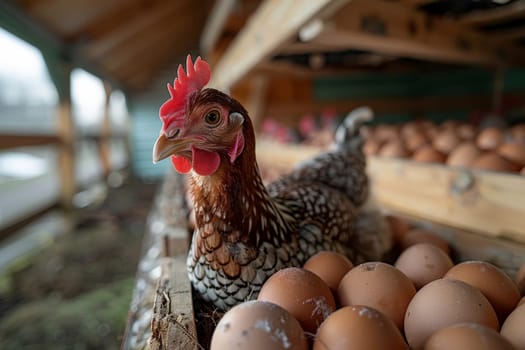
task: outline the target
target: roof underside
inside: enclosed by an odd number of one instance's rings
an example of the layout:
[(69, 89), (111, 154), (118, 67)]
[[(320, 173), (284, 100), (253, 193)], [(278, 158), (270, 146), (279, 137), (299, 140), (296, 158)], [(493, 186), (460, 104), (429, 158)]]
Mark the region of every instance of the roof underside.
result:
[[(128, 91), (144, 91), (160, 78), (172, 73), (176, 64), (183, 61), (187, 53), (201, 54), (203, 33), (222, 4), (228, 3), (228, 14), (223, 24), (217, 28), (219, 33), (209, 54), (209, 59), (215, 60), (241, 29), (249, 17), (257, 8), (262, 0), (174, 0), (5, 0), (0, 2), (0, 24), (29, 42), (53, 47), (74, 64), (84, 68), (118, 85)], [(409, 6), (425, 13), (430, 17), (453, 19), (486, 36), (522, 49), (525, 41), (525, 0), (476, 0), (464, 1), (442, 0), (390, 0), (402, 6)], [(334, 68), (378, 67), (388, 65), (421, 64), (422, 60), (418, 60), (413, 57), (397, 57), (368, 52), (358, 48), (348, 47), (341, 50), (326, 51), (324, 61), (333, 63)], [(275, 53), (271, 57), (301, 66), (312, 65), (310, 54), (300, 51)]]

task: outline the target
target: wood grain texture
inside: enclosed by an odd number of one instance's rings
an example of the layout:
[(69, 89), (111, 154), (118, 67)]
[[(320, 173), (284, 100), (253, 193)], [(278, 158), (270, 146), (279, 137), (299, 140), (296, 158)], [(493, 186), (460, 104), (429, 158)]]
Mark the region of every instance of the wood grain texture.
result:
[(493, 172), (456, 169), (440, 165), (419, 164), (403, 160), (370, 158), (368, 162), (368, 170), (371, 177), (373, 194), (381, 205), (418, 217), (486, 235), (525, 242), (525, 177), (518, 175)]

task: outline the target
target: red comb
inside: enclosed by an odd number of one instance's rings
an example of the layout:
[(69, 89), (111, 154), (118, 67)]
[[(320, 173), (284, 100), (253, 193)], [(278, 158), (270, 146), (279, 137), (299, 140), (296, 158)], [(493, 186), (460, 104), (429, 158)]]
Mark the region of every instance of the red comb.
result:
[(174, 80), (173, 87), (168, 83), (167, 87), (170, 94), (171, 98), (164, 103), (160, 108), (159, 114), (163, 124), (163, 131), (167, 128), (170, 123), (177, 119), (184, 118), (185, 110), (188, 98), (192, 93), (200, 90), (209, 82), (211, 73), (208, 63), (203, 60), (198, 56), (194, 64), (189, 54), (186, 60), (186, 73), (180, 64), (178, 68), (178, 77)]

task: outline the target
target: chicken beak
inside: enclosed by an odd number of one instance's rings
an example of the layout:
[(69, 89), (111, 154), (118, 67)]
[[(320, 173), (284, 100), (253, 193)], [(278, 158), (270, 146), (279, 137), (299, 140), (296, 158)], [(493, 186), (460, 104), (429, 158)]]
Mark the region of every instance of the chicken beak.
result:
[(153, 150), (152, 159), (153, 157), (153, 163), (156, 163), (172, 155), (175, 155), (187, 150), (188, 150), (188, 146), (193, 141), (190, 139), (180, 138), (173, 140), (168, 139), (164, 133), (161, 133), (154, 145)]

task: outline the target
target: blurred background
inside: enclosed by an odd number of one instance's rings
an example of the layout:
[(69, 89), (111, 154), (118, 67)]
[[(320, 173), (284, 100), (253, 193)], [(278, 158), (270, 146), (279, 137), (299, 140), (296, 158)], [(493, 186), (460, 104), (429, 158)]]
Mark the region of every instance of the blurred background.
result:
[[(473, 125), (472, 140), (482, 127), (509, 128), (524, 121), (525, 99), (524, 2), (519, 0), (437, 1), (426, 0), (320, 1), (203, 0), (198, 2), (187, 0), (0, 0), (0, 349), (117, 349), (126, 338), (126, 348), (141, 348), (140, 342), (131, 344), (128, 335), (149, 326), (151, 314), (137, 315), (145, 284), (154, 284), (160, 273), (154, 266), (139, 262), (141, 257), (159, 257), (160, 249), (145, 243), (144, 237), (162, 180), (171, 170), (168, 162), (152, 165), (151, 149), (161, 127), (157, 109), (168, 97), (165, 83), (173, 81), (178, 64), (185, 62), (186, 54), (200, 55), (212, 65), (212, 85), (230, 92), (245, 105), (255, 122), (261, 140), (270, 142), (260, 160), (265, 179), (270, 180), (291, 164), (279, 164), (280, 145), (301, 143), (300, 159), (328, 146), (335, 125), (350, 109), (367, 104), (377, 113), (374, 125), (387, 124), (399, 132), (401, 123), (423, 119), (436, 125), (446, 121)], [(407, 157), (416, 149), (394, 153), (389, 157)], [(170, 225), (158, 221), (153, 230), (161, 231)], [(142, 269), (150, 276), (142, 280)]]

